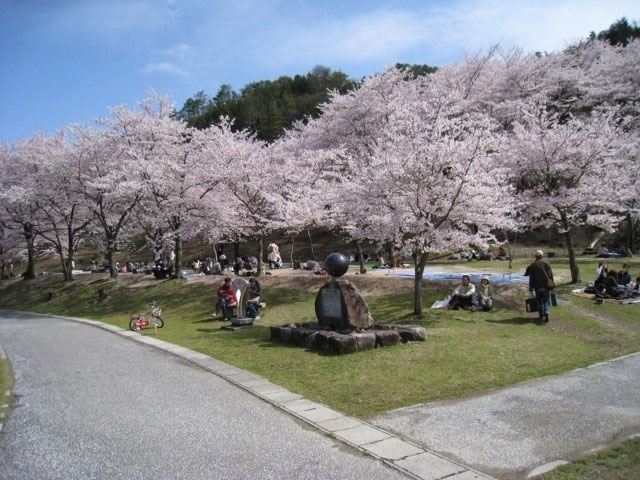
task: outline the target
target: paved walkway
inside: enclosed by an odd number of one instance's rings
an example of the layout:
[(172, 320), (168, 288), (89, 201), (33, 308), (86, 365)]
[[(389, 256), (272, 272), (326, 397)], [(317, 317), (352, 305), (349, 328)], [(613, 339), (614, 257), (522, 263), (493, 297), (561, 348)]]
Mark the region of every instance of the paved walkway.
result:
[(640, 432), (640, 352), (563, 374), (527, 382), (470, 398), (418, 405), (389, 412), (372, 420), (374, 425), (399, 433), (417, 444), (464, 463), (484, 472), (502, 477), (522, 478), (536, 474), (593, 450), (603, 448)]
[[(7, 479), (182, 479), (290, 479), (438, 479), (465, 480), (489, 478), (377, 428), (306, 399), (264, 379), (197, 352), (99, 322), (38, 315), (0, 312), (0, 340), (17, 376), (11, 398), (15, 405), (4, 425), (3, 438), (0, 448), (0, 478)], [(156, 348), (142, 348), (141, 342)]]

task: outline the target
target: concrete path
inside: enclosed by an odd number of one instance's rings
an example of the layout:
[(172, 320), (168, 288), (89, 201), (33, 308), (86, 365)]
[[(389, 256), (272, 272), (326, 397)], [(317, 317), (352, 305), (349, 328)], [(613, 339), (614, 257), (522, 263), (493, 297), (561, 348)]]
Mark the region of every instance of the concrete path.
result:
[(568, 460), (640, 433), (640, 352), (627, 356), (560, 375), (532, 381), (470, 398), (414, 406), (389, 412), (370, 421), (375, 425), (397, 433), (417, 444), (485, 472), (503, 478), (519, 478), (534, 476)]
[(386, 432), (304, 398), (264, 379), (197, 352), (99, 322), (78, 319), (0, 312), (0, 342), (13, 366), (16, 379), (11, 397), (14, 407), (6, 421), (0, 446), (0, 478), (5, 479), (236, 479), (399, 479), (404, 478), (465, 480), (490, 478)]

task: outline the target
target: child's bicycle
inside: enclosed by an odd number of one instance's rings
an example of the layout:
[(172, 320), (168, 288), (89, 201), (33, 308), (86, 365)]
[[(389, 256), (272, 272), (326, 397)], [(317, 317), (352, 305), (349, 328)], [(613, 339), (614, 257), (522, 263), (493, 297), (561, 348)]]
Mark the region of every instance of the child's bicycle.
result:
[(146, 314), (142, 313), (134, 313), (130, 315), (129, 329), (133, 331), (138, 331), (144, 328), (148, 328), (152, 326), (155, 328), (161, 328), (164, 326), (164, 322), (161, 317), (162, 309), (156, 306), (156, 301), (154, 300), (149, 304), (151, 317), (150, 321), (146, 319)]

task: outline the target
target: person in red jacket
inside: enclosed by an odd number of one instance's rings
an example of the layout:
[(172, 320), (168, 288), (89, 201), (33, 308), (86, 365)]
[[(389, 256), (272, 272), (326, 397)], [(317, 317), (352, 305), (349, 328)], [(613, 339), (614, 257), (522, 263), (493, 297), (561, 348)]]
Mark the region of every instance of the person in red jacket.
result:
[(216, 308), (215, 313), (211, 314), (215, 318), (220, 310), (221, 310), (225, 320), (229, 320), (229, 317), (227, 307), (230, 305), (235, 305), (236, 301), (235, 291), (231, 282), (231, 278), (226, 277), (223, 284), (218, 288), (217, 293), (218, 301), (215, 308)]

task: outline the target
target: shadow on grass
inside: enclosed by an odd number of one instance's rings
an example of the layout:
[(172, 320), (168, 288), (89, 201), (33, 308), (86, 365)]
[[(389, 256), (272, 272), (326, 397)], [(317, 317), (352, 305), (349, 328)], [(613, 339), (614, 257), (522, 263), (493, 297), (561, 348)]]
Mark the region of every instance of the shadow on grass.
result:
[(209, 318), (203, 319), (201, 320), (197, 320), (190, 323), (213, 323), (219, 321), (219, 320), (213, 317)]
[(491, 319), (484, 320), (488, 323), (505, 324), (520, 325), (531, 324), (529, 323), (538, 324), (542, 324), (542, 321), (536, 317), (515, 317), (511, 318), (498, 320), (489, 320)]

